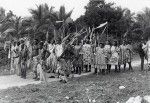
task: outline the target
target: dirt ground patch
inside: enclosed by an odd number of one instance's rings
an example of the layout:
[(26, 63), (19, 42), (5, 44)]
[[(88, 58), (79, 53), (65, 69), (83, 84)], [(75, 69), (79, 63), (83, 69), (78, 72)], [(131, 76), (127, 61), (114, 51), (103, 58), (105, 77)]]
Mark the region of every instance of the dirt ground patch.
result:
[[(30, 85), (22, 87), (16, 87), (5, 90), (1, 90), (0, 93), (0, 103), (88, 103), (89, 99), (94, 100), (98, 103), (117, 103), (115, 102), (123, 103), (129, 99), (129, 97), (134, 96), (138, 96), (138, 95), (142, 96), (147, 95), (150, 93), (150, 72), (146, 71), (138, 71), (141, 69), (137, 68), (134, 68), (135, 71), (131, 72), (132, 71), (127, 71), (119, 73), (114, 73), (112, 70), (112, 73), (108, 75), (92, 75), (76, 78), (72, 80), (65, 84), (58, 82), (52, 82), (47, 85), (49, 86), (43, 85), (45, 84), (34, 85)], [(121, 90), (120, 91), (119, 86), (125, 86), (125, 89)]]

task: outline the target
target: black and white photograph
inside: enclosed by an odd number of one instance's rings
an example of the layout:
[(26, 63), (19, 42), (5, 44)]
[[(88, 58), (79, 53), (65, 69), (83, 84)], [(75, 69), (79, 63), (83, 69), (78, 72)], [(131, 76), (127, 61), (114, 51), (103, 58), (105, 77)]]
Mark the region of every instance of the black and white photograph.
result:
[(150, 0), (0, 0), (0, 103), (150, 103)]

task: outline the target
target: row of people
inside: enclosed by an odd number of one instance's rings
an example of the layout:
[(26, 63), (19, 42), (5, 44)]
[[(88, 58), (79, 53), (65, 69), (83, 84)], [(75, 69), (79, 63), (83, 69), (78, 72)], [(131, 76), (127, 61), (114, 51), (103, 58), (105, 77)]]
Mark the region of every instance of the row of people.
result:
[(15, 41), (11, 44), (8, 55), (8, 58), (10, 58), (10, 63), (11, 73), (15, 73), (23, 78), (26, 78), (26, 72), (27, 64), (26, 66), (27, 62), (27, 61), (29, 57), (28, 58), (28, 53), (26, 45), (25, 45), (23, 40), (22, 40), (19, 42)]
[[(44, 71), (47, 72), (51, 72), (59, 74), (67, 77), (71, 72), (81, 74), (81, 72), (90, 72), (92, 67), (96, 68), (95, 69), (95, 73), (102, 71), (102, 73), (109, 73), (111, 68), (111, 65), (115, 65), (115, 71), (120, 71), (120, 67), (123, 63), (124, 65), (124, 70), (126, 67), (126, 63), (130, 64), (129, 65), (129, 69), (132, 70), (131, 62), (132, 60), (132, 48), (130, 44), (126, 45), (124, 41), (123, 44), (119, 46), (116, 41), (112, 44), (114, 45), (110, 45), (108, 41), (104, 44), (100, 42), (97, 46), (95, 45), (91, 45), (89, 41), (84, 42), (77, 45), (63, 45), (62, 43), (58, 42), (55, 43), (54, 40), (52, 43), (42, 42), (40, 42), (40, 43), (36, 40), (35, 39), (32, 46), (31, 43), (22, 40), (19, 42), (14, 42), (10, 49), (11, 65), (11, 70), (15, 70), (18, 75), (21, 75), (22, 78), (26, 78), (26, 71), (28, 68), (32, 68), (32, 71), (33, 69), (35, 75), (34, 79), (38, 80), (41, 79), (47, 80), (46, 79), (44, 75)], [(63, 48), (68, 48), (66, 49)]]
[[(111, 68), (111, 65), (114, 65), (115, 67), (115, 71), (118, 72), (120, 71), (121, 67), (121, 65), (124, 65), (124, 70), (126, 67), (127, 62), (129, 66), (129, 70), (131, 70), (133, 69), (131, 64), (132, 60), (132, 53), (133, 55), (132, 47), (130, 43), (126, 44), (123, 41), (122, 45), (118, 45), (116, 41), (111, 45), (110, 45), (108, 41), (107, 41), (104, 46), (104, 43), (100, 43), (96, 46), (94, 46), (94, 49), (93, 49), (92, 50), (92, 45), (88, 44), (88, 42), (83, 45), (82, 53), (83, 55), (83, 65), (86, 70), (85, 69), (86, 73), (89, 69), (90, 72), (92, 64), (95, 69), (95, 73), (100, 72), (98, 71), (102, 71), (104, 73), (109, 73)], [(94, 50), (94, 52), (92, 51)]]

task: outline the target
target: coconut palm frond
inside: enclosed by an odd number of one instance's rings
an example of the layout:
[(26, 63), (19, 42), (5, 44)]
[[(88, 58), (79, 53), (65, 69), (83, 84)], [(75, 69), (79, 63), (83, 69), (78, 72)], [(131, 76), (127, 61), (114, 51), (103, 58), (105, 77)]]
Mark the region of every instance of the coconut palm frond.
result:
[(64, 6), (61, 6), (59, 10), (59, 18), (60, 20), (64, 20), (65, 18), (66, 11)]
[(15, 29), (11, 28), (13, 29), (9, 28), (11, 29), (6, 29), (8, 30), (4, 31), (4, 34), (7, 34), (15, 31)]
[(71, 17), (73, 10), (71, 10), (68, 14), (67, 12), (65, 19), (68, 19), (66, 18)]

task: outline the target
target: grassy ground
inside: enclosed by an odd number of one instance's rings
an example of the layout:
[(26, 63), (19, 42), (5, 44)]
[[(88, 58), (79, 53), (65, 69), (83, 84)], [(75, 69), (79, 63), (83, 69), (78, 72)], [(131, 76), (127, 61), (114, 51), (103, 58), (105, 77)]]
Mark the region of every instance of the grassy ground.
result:
[[(119, 73), (114, 73), (112, 70), (112, 73), (108, 75), (91, 75), (83, 77), (78, 78), (74, 78), (74, 79), (65, 84), (57, 82), (53, 82), (48, 84), (48, 87), (44, 84), (34, 85), (29, 85), (24, 87), (18, 88), (19, 87), (12, 88), (5, 90), (1, 90), (0, 93), (0, 103), (88, 103), (89, 98), (91, 100), (95, 99), (97, 103), (114, 103), (118, 102), (123, 103), (129, 99), (129, 97), (134, 96), (138, 96), (138, 95), (142, 96), (150, 94), (150, 72), (146, 71), (138, 71), (141, 69), (137, 68), (134, 68), (134, 72), (128, 71), (123, 72)], [(119, 86), (125, 86), (126, 88), (122, 90), (119, 89)]]
[(0, 76), (5, 75), (9, 75), (10, 74), (8, 70), (10, 70), (10, 63), (9, 65), (10, 61), (8, 58), (8, 53), (2, 48), (4, 47), (0, 47)]
[[(94, 100), (98, 103), (117, 103), (115, 102), (123, 103), (129, 99), (129, 97), (141, 95), (139, 96), (142, 96), (150, 94), (150, 72), (146, 71), (140, 71), (139, 67), (136, 68), (134, 68), (134, 72), (128, 71), (123, 71), (120, 73), (114, 73), (112, 70), (111, 74), (107, 75), (91, 75), (78, 78), (75, 78), (71, 80), (69, 80), (69, 82), (65, 84), (57, 82), (53, 82), (48, 84), (48, 87), (44, 84), (34, 85), (30, 85), (22, 87), (16, 87), (5, 90), (0, 90), (0, 103), (88, 103), (88, 99)], [(6, 66), (2, 66), (0, 67), (1, 69), (0, 70), (8, 69), (8, 67)], [(125, 89), (121, 90), (120, 91), (119, 86), (125, 86)], [(137, 56), (134, 58), (135, 60), (139, 59)], [(2, 74), (3, 76), (2, 72), (0, 72), (0, 76)]]

